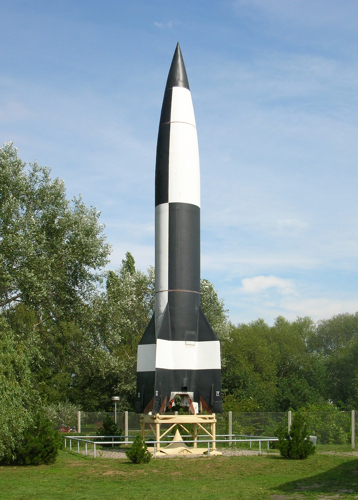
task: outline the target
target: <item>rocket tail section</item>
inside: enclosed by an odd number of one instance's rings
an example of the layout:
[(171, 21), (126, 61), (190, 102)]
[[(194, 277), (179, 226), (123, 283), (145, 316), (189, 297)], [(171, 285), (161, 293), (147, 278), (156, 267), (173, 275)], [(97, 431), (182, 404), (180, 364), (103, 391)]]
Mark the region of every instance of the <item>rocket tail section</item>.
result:
[(166, 308), (157, 341), (156, 352), (153, 413), (165, 411), (165, 407), (171, 400), (174, 393), (191, 393), (194, 401), (200, 404), (206, 412), (222, 412), (221, 364), (220, 351), (220, 343), (201, 308), (198, 309), (197, 331), (187, 331), (181, 336), (182, 340), (172, 340), (172, 320), (169, 307)]

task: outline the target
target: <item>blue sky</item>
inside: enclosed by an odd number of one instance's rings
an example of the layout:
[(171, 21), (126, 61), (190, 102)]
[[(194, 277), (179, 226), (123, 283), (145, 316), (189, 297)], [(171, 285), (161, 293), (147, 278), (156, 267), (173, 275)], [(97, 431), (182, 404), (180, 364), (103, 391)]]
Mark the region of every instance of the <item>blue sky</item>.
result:
[(270, 325), (279, 314), (293, 321), (298, 316), (310, 316), (316, 321), (343, 312), (358, 311), (358, 97), (358, 3), (354, 0), (239, 0), (233, 1), (109, 0), (0, 1), (0, 143), (13, 141), (22, 160), (52, 167), (53, 176), (63, 178), (70, 198), (81, 193), (86, 204), (97, 207), (106, 226), (107, 241), (113, 246), (110, 268), (118, 268), (127, 250), (131, 252), (142, 271), (154, 263), (154, 173), (157, 130), (165, 83), (176, 43), (180, 42), (191, 88), (198, 130), (201, 167), (202, 276), (213, 282), (234, 324), (264, 318)]

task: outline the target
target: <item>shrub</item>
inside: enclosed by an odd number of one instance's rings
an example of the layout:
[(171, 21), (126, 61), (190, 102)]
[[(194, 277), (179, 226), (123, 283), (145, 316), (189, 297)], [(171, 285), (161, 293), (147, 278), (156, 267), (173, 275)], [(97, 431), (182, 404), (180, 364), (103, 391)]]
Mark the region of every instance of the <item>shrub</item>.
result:
[(293, 417), (290, 433), (283, 427), (279, 428), (278, 433), (279, 440), (277, 444), (277, 447), (284, 458), (291, 459), (306, 459), (311, 454), (315, 453), (315, 447), (310, 441), (306, 422), (304, 416), (301, 412), (297, 412)]
[(37, 465), (50, 464), (55, 462), (58, 451), (62, 444), (60, 435), (58, 431), (53, 430), (52, 424), (48, 419), (43, 417), (40, 413), (37, 413), (32, 424), (27, 429), (24, 433), (22, 438), (17, 447), (15, 448), (14, 453), (8, 453), (0, 463), (4, 465)]
[(42, 409), (45, 416), (59, 429), (64, 425), (74, 427), (77, 423), (77, 412), (82, 408), (78, 406), (68, 402), (60, 402), (58, 403), (54, 403), (44, 407)]
[[(119, 427), (112, 419), (109, 415), (107, 415), (104, 420), (102, 424), (99, 428), (96, 433), (97, 436), (118, 436), (118, 437), (122, 436), (123, 431)], [(106, 447), (110, 447), (112, 445), (110, 444), (105, 444), (102, 446)]]
[(304, 411), (307, 419), (307, 423), (310, 433), (317, 436), (319, 444), (346, 444), (350, 442), (351, 432), (351, 417), (350, 412), (341, 412), (336, 406), (329, 404), (319, 404), (311, 405), (301, 410)]
[(141, 435), (137, 435), (131, 449), (126, 451), (127, 456), (132, 462), (137, 464), (144, 463), (149, 463), (151, 458), (150, 452), (148, 452), (146, 443), (145, 442)]

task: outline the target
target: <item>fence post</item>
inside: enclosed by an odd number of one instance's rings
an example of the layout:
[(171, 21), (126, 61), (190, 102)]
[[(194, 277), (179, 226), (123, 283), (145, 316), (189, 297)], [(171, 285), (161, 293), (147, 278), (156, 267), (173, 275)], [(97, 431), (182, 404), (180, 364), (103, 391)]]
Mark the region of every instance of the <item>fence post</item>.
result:
[(355, 449), (355, 410), (352, 410), (351, 413), (351, 445), (352, 449)]
[(292, 422), (292, 411), (288, 411), (288, 433), (290, 433)]
[(77, 414), (77, 432), (80, 433), (81, 433), (81, 411), (78, 411)]
[(124, 414), (124, 427), (125, 439), (125, 443), (128, 443), (128, 437), (129, 433), (128, 426), (128, 411), (125, 411)]
[(233, 435), (232, 428), (232, 411), (229, 411), (228, 413), (228, 417), (229, 437), (229, 444), (231, 447), (232, 443), (232, 433)]

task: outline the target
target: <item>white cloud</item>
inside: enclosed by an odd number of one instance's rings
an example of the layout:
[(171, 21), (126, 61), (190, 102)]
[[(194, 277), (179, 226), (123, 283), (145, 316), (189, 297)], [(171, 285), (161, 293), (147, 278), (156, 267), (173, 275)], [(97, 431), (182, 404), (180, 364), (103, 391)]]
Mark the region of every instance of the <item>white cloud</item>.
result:
[(22, 103), (18, 101), (12, 101), (4, 104), (4, 105), (0, 110), (0, 121), (5, 123), (12, 122), (19, 120), (27, 120), (32, 119), (36, 117), (36, 113), (32, 111), (26, 106)]
[(293, 301), (291, 300), (286, 300), (281, 304), (285, 311), (283, 315), (289, 319), (293, 319), (298, 316), (309, 316), (315, 321), (330, 318), (335, 315), (345, 313), (355, 313), (358, 309), (358, 299), (354, 300), (323, 298), (304, 298), (306, 299)]
[(165, 29), (168, 28), (168, 29), (172, 28), (173, 24), (172, 20), (167, 23), (162, 23), (154, 22), (154, 25), (159, 28), (161, 29)]
[(276, 288), (280, 293), (285, 295), (295, 293), (295, 287), (293, 281), (288, 279), (284, 279), (273, 276), (257, 276), (250, 278), (246, 278), (241, 281), (242, 285), (242, 290), (247, 293), (260, 293), (268, 289), (272, 288)]

